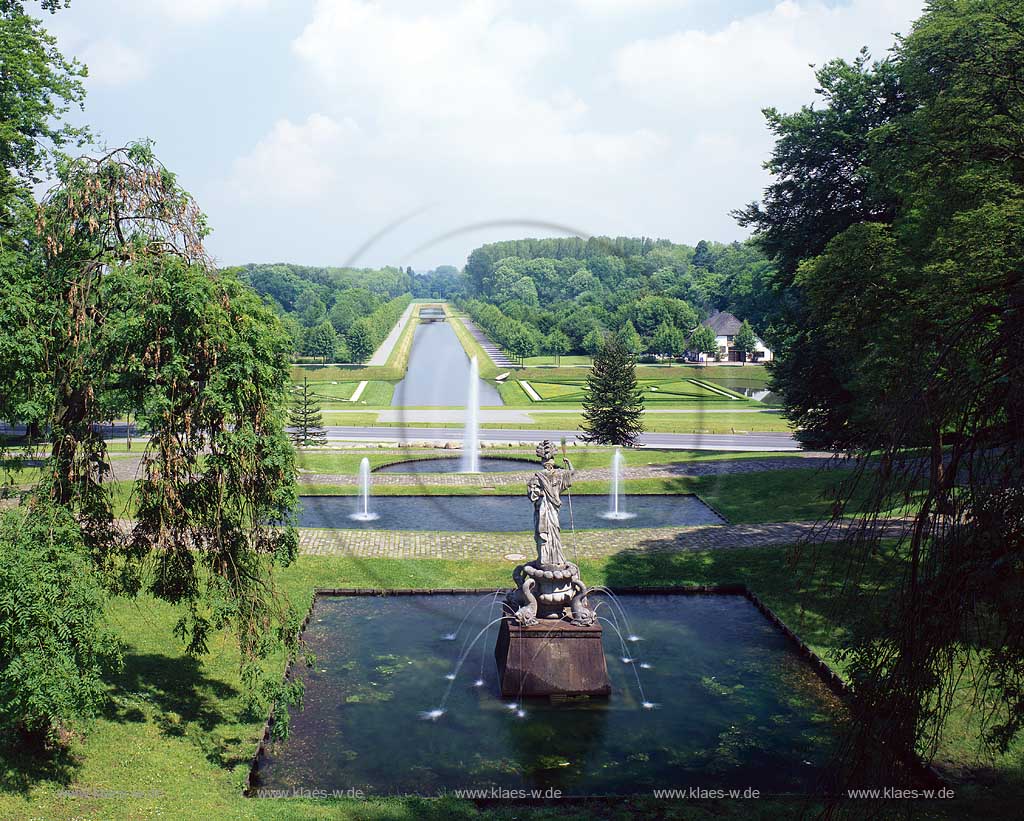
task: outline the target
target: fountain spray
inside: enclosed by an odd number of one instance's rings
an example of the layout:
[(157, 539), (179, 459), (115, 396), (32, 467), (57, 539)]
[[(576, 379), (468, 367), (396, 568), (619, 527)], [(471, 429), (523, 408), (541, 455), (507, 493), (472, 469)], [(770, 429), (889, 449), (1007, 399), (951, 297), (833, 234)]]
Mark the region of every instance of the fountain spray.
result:
[[(578, 566), (579, 562), (578, 557), (572, 505), (571, 491), (566, 488), (570, 521), (570, 527), (573, 543), (573, 549), (574, 563)], [(568, 463), (566, 449), (566, 440), (564, 436), (561, 440), (561, 447), (564, 463)]]

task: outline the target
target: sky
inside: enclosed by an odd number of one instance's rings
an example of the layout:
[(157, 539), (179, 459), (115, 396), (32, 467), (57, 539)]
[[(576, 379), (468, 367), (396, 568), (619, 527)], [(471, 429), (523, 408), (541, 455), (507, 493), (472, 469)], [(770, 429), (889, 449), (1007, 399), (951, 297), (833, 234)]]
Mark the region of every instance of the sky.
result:
[(214, 229), (207, 248), (219, 263), (286, 262), (309, 265), (410, 266), (421, 272), (445, 263), (461, 267), (472, 248), (492, 240), (568, 234), (650, 236), (693, 245), (701, 239), (729, 242), (747, 236), (728, 213), (759, 197), (770, 179), (763, 167), (773, 144), (760, 110), (770, 106), (789, 112), (814, 101), (813, 66), (835, 57), (853, 59), (864, 45), (879, 59), (920, 14), (924, 0), (307, 0), (73, 0), (71, 8), (45, 19), (65, 54), (88, 64), (86, 111), (80, 116), (109, 148), (145, 137), (154, 140), (158, 157), (196, 198)]

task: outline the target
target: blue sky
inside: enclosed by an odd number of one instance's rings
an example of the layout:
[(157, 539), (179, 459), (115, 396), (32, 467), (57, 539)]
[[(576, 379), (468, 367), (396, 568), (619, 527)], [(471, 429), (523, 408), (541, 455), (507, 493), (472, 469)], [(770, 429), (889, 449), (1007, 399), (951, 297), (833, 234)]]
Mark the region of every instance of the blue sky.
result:
[[(354, 260), (361, 265), (402, 264), (422, 270), (441, 264), (462, 265), (469, 250), (484, 241), (551, 234), (516, 220), (550, 222), (593, 234), (646, 235), (694, 244), (701, 238), (729, 241), (745, 236), (727, 212), (757, 198), (768, 180), (761, 166), (772, 145), (759, 110), (770, 105), (789, 111), (814, 98), (810, 65), (837, 56), (852, 58), (863, 44), (880, 57), (920, 13), (923, 0), (806, 0), (715, 2), (711, 0), (100, 0), (73, 0), (71, 9), (46, 18), (65, 52), (90, 65), (85, 118), (109, 147), (146, 136), (155, 140), (158, 155), (200, 202), (214, 230), (207, 247), (222, 264), (284, 261), (315, 265), (343, 265), (376, 232), (409, 216)], [(434, 242), (467, 226), (492, 222), (514, 223), (460, 233)]]

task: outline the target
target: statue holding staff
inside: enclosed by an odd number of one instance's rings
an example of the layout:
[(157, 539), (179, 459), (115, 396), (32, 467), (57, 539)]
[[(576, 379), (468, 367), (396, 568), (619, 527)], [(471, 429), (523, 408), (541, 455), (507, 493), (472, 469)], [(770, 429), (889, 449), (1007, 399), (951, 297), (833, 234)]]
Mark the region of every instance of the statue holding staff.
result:
[(542, 470), (537, 471), (527, 484), (527, 493), (534, 505), (534, 534), (538, 552), (538, 560), (541, 565), (562, 566), (567, 564), (562, 548), (559, 513), (561, 506), (561, 493), (571, 487), (572, 465), (566, 457), (565, 462), (566, 468), (562, 469), (556, 468), (554, 461), (556, 451), (553, 443), (546, 440), (537, 446), (536, 452), (542, 463)]

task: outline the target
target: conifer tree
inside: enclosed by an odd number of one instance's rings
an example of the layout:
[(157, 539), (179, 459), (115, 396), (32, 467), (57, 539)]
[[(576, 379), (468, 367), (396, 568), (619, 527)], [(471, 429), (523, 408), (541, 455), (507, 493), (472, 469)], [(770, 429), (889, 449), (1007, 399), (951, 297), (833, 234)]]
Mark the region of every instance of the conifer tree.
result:
[(628, 349), (618, 334), (609, 334), (595, 356), (592, 369), (588, 377), (584, 402), (583, 440), (590, 443), (630, 446), (634, 445), (638, 436), (643, 432), (643, 396), (637, 385), (634, 354)]
[(289, 418), (290, 434), (292, 440), (297, 447), (306, 447), (312, 445), (322, 445), (326, 440), (327, 435), (322, 422), (321, 410), (317, 396), (308, 382), (307, 378), (303, 378), (302, 386), (295, 386)]

